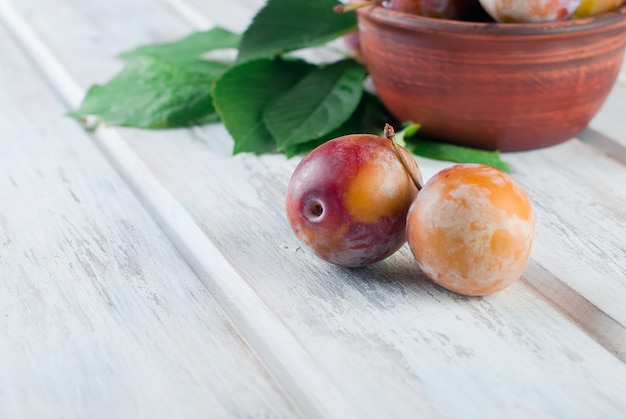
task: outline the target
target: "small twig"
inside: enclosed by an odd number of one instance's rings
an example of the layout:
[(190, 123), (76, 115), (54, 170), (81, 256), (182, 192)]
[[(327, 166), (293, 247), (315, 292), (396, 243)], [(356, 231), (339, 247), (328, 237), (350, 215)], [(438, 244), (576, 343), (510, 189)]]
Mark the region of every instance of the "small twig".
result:
[(400, 147), (397, 142), (395, 136), (395, 130), (390, 124), (386, 123), (384, 129), (384, 134), (386, 138), (390, 140), (393, 145), (395, 151), (397, 156), (408, 175), (419, 191), (421, 190), (423, 185), (419, 181), (416, 176), (407, 163), (402, 154)]
[(382, 0), (367, 0), (362, 2), (348, 5), (344, 5), (340, 4), (333, 7), (334, 12), (339, 14), (349, 12), (351, 12), (363, 7), (372, 6), (378, 4), (382, 2)]

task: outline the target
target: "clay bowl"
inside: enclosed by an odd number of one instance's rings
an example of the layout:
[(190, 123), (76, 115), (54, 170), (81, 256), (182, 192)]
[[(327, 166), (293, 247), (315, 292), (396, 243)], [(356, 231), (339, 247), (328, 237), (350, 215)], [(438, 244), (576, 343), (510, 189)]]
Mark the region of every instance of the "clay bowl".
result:
[(361, 44), (370, 75), (382, 102), (398, 120), (421, 123), (421, 135), (452, 143), (491, 150), (520, 151), (550, 146), (570, 139), (583, 130), (602, 105), (614, 84), (622, 64), (626, 40), (626, 8), (594, 17), (542, 24), (525, 24), (457, 21), (421, 17), (376, 6), (361, 9), (358, 13)]

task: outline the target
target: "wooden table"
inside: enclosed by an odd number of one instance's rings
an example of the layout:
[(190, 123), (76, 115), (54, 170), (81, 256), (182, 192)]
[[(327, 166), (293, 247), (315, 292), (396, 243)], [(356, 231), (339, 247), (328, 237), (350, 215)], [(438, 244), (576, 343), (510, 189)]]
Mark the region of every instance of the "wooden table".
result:
[[(467, 298), (449, 293), (425, 279), (406, 247), (387, 260), (365, 269), (340, 269), (319, 260), (297, 242), (286, 221), (283, 206), (287, 182), (298, 160), (279, 155), (231, 157), (232, 141), (222, 125), (165, 131), (102, 128), (91, 134), (63, 114), (77, 106), (90, 84), (106, 82), (122, 67), (115, 55), (138, 45), (170, 41), (214, 24), (241, 32), (263, 2), (259, 0), (54, 0), (0, 0), (0, 349), (0, 418), (114, 418), (323, 417), (327, 418), (476, 417), (626, 418), (626, 69), (603, 109), (579, 137), (549, 149), (502, 156), (532, 199), (538, 220), (532, 258), (521, 281), (489, 298)], [(426, 178), (450, 164), (417, 157)]]

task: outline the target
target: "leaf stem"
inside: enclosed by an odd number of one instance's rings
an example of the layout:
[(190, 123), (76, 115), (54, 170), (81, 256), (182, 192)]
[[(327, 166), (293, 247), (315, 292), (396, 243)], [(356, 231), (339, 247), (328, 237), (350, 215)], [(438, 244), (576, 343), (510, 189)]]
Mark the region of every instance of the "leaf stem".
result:
[(417, 178), (415, 174), (411, 169), (406, 161), (403, 156), (399, 145), (396, 140), (394, 128), (390, 124), (386, 123), (384, 129), (384, 134), (386, 138), (390, 140), (393, 145), (396, 154), (398, 158), (408, 175), (419, 191), (421, 190), (423, 186)]
[(340, 14), (354, 11), (360, 8), (369, 6), (373, 6), (382, 2), (382, 0), (367, 0), (362, 2), (353, 4), (347, 5), (340, 4), (333, 7), (334, 12)]

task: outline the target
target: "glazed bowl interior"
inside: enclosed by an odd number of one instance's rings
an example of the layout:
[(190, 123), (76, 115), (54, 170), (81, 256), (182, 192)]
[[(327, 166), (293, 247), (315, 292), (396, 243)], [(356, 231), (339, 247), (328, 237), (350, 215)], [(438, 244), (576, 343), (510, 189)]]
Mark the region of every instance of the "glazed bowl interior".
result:
[(622, 65), (626, 43), (626, 6), (612, 12), (592, 17), (545, 23), (507, 23), (458, 21), (429, 18), (390, 10), (380, 6), (363, 8), (358, 12), (361, 43), (368, 69), (380, 98), (394, 116), (400, 120), (421, 123), (423, 136), (468, 146), (505, 151), (520, 151), (550, 146), (571, 139), (584, 128), (599, 109), (613, 86)]

